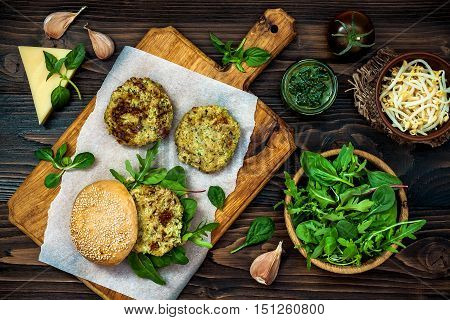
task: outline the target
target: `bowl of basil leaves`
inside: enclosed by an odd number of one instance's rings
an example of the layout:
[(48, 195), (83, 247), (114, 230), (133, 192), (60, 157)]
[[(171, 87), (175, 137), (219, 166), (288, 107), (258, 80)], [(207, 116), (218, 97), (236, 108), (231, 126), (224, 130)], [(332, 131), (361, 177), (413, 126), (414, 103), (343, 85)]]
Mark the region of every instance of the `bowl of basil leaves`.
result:
[(293, 178), (285, 171), (286, 199), (278, 203), (285, 206), (284, 216), (287, 228), (292, 241), (306, 259), (308, 270), (312, 263), (320, 268), (336, 273), (349, 274), (365, 272), (380, 265), (396, 252), (398, 247), (405, 247), (401, 242), (404, 238), (416, 239), (414, 233), (423, 227), (425, 220), (408, 221), (408, 210), (405, 186), (390, 167), (380, 159), (364, 151), (356, 150), (350, 143), (339, 149), (332, 150), (319, 154), (304, 150), (300, 158), (301, 168)]

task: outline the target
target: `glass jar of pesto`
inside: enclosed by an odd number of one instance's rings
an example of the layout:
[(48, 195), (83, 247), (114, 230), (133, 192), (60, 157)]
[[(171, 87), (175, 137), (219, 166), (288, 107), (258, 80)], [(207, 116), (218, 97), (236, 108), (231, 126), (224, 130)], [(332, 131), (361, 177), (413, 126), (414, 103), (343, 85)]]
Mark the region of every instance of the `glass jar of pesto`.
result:
[(287, 105), (294, 110), (302, 114), (308, 115), (312, 115), (320, 113), (329, 108), (334, 102), (337, 96), (338, 84), (337, 79), (332, 69), (326, 64), (314, 59), (306, 59), (298, 62), (289, 67), (282, 78), (281, 87), (282, 98)]

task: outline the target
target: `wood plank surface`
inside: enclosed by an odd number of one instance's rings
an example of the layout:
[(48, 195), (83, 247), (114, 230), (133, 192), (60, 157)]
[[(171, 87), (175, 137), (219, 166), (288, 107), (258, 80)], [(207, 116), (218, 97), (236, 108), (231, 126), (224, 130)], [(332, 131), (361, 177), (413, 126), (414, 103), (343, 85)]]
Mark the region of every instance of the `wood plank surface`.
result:
[[(295, 143), (300, 148), (323, 152), (350, 140), (357, 148), (370, 152), (384, 160), (409, 185), (408, 198), (411, 219), (425, 218), (429, 222), (418, 235), (418, 242), (407, 241), (407, 248), (376, 269), (359, 275), (336, 275), (314, 268), (308, 273), (303, 257), (293, 248), (286, 231), (281, 209), (273, 212), (272, 206), (282, 198), (282, 171), (296, 172), (300, 149), (289, 159), (218, 242), (179, 298), (186, 299), (204, 298), (219, 299), (278, 298), (282, 299), (335, 298), (374, 299), (441, 299), (450, 297), (449, 260), (450, 240), (450, 143), (434, 150), (426, 146), (399, 146), (381, 133), (375, 132), (355, 110), (348, 82), (351, 74), (363, 61), (352, 63), (336, 60), (327, 49), (325, 35), (327, 23), (338, 12), (349, 8), (361, 10), (370, 16), (376, 28), (376, 48), (388, 45), (400, 52), (423, 50), (435, 53), (450, 60), (450, 5), (443, 1), (271, 1), (195, 1), (109, 2), (108, 6), (87, 0), (88, 9), (60, 41), (46, 40), (41, 29), (42, 20), (50, 12), (63, 9), (75, 11), (79, 5), (77, 1), (43, 2), (37, 3), (26, 1), (8, 1), (1, 3), (0, 15), (3, 27), (0, 31), (0, 192), (0, 298), (15, 299), (94, 299), (99, 298), (75, 278), (37, 262), (38, 247), (9, 222), (6, 202), (37, 163), (32, 154), (34, 150), (45, 145), (52, 145), (77, 116), (98, 89), (123, 46), (137, 43), (151, 27), (174, 26), (206, 54), (219, 62), (219, 56), (208, 41), (208, 31), (214, 32), (220, 37), (238, 42), (266, 8), (281, 7), (296, 19), (297, 38), (283, 50), (249, 88), (295, 130)], [(83, 26), (88, 20), (91, 26), (110, 35), (116, 41), (116, 55), (107, 61), (93, 60), (92, 48), (88, 47), (89, 60), (74, 78), (83, 93), (83, 101), (73, 100), (68, 107), (52, 116), (45, 127), (38, 127), (29, 89), (16, 45), (71, 46), (80, 41), (88, 42)], [(280, 100), (278, 85), (287, 66), (302, 58), (316, 58), (327, 62), (338, 75), (340, 90), (335, 104), (325, 113), (312, 117), (301, 116), (287, 109)], [(253, 258), (274, 246), (280, 240), (284, 240), (285, 253), (278, 278), (270, 288), (259, 285), (250, 278), (248, 268)], [(226, 251), (242, 240), (252, 219), (263, 214), (275, 218), (277, 232), (269, 243), (230, 255)]]

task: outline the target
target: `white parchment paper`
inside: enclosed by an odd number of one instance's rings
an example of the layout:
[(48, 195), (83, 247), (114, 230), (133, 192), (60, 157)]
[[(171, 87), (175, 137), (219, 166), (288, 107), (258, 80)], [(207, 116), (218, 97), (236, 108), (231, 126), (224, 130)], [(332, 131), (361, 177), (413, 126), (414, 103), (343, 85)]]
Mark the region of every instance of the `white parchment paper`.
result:
[[(188, 243), (185, 246), (190, 263), (184, 266), (175, 265), (161, 269), (160, 272), (167, 282), (166, 286), (158, 286), (151, 281), (137, 277), (132, 271), (126, 262), (114, 267), (99, 266), (84, 259), (76, 250), (71, 242), (69, 228), (72, 205), (78, 193), (87, 185), (102, 179), (113, 179), (108, 169), (113, 168), (125, 175), (124, 161), (129, 158), (137, 168), (136, 153), (145, 154), (145, 148), (139, 149), (122, 146), (108, 134), (103, 119), (103, 115), (113, 90), (131, 77), (148, 77), (164, 86), (174, 106), (174, 120), (170, 136), (162, 142), (157, 162), (158, 166), (169, 168), (181, 164), (187, 171), (189, 188), (196, 190), (208, 189), (209, 185), (220, 185), (227, 195), (234, 190), (238, 171), (242, 165), (254, 126), (254, 115), (257, 100), (255, 96), (189, 70), (168, 61), (131, 47), (125, 47), (98, 92), (95, 108), (80, 131), (77, 144), (77, 153), (88, 151), (93, 153), (97, 160), (91, 169), (67, 172), (63, 176), (60, 191), (52, 203), (48, 213), (48, 223), (40, 255), (39, 260), (64, 271), (114, 290), (136, 299), (175, 299), (204, 260), (207, 250)], [(214, 174), (205, 174), (178, 161), (174, 137), (174, 131), (182, 116), (193, 106), (216, 105), (225, 106), (241, 126), (241, 137), (235, 155), (230, 163), (224, 170)], [(194, 226), (203, 219), (210, 221), (214, 219), (215, 208), (211, 205), (205, 193), (192, 196), (198, 201), (197, 216), (193, 222)]]

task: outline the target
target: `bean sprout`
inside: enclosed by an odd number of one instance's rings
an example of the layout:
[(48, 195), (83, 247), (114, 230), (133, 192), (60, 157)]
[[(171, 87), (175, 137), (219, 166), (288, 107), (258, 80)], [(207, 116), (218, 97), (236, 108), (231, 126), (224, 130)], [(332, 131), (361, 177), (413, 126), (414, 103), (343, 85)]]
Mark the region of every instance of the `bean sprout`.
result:
[(389, 118), (394, 126), (403, 132), (407, 132), (412, 135), (422, 135), (426, 136), (431, 130), (435, 130), (449, 120), (449, 107), (450, 101), (447, 95), (450, 91), (447, 85), (444, 70), (434, 71), (427, 62), (421, 59), (417, 59), (410, 62), (404, 61), (400, 68), (396, 67), (392, 68), (391, 73), (383, 78), (382, 91), (379, 99), (382, 105), (383, 110)]

